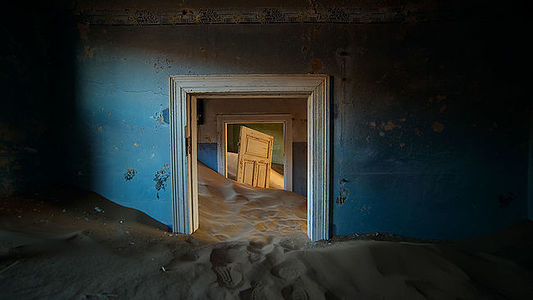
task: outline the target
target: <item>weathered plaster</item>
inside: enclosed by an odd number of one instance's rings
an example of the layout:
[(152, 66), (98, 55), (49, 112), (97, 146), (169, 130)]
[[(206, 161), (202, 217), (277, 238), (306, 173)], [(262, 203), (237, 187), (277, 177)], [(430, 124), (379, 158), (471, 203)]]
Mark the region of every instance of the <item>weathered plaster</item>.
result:
[[(314, 59), (320, 59), (320, 71), (334, 76), (333, 118), (334, 170), (332, 181), (334, 199), (343, 199), (333, 205), (333, 223), (336, 234), (379, 230), (414, 236), (452, 238), (487, 233), (525, 218), (526, 187), (521, 178), (526, 178), (527, 170), (522, 163), (527, 159), (527, 130), (522, 123), (525, 116), (506, 88), (506, 78), (500, 78), (499, 71), (487, 68), (486, 63), (499, 54), (492, 51), (481, 57), (485, 43), (468, 37), (486, 35), (484, 28), (467, 22), (415, 25), (393, 24), (371, 25), (313, 25), (297, 24), (275, 25), (210, 25), (183, 27), (109, 27), (91, 28), (88, 41), (97, 47), (93, 59), (80, 61), (78, 65), (80, 85), (79, 100), (89, 123), (103, 124), (105, 137), (95, 137), (94, 157), (98, 180), (92, 188), (119, 203), (139, 208), (168, 224), (170, 218), (168, 191), (153, 188), (153, 174), (168, 162), (168, 127), (162, 127), (153, 114), (166, 107), (168, 76), (176, 74), (303, 73), (311, 71)], [(134, 188), (123, 186), (123, 170), (129, 166), (137, 170), (136, 180), (143, 182)], [(500, 195), (513, 193), (517, 198), (504, 206), (500, 205)], [(163, 69), (153, 67), (156, 60), (172, 62)], [(493, 100), (504, 93), (509, 100), (505, 103)], [(98, 111), (99, 106), (111, 111), (111, 116)], [(117, 124), (108, 131), (105, 124)], [(122, 150), (110, 151), (115, 144)], [(463, 47), (454, 47), (460, 40)], [(302, 55), (302, 47), (309, 49)]]
[[(527, 34), (511, 15), (521, 11), (520, 7), (510, 7), (505, 16), (481, 6), (479, 11), (464, 8), (450, 18), (446, 9), (418, 4), (400, 12), (403, 20), (380, 21), (380, 14), (372, 15), (374, 22), (351, 20), (347, 22), (324, 18), (309, 22), (286, 19), (291, 9), (309, 9), (316, 14), (341, 14), (354, 9), (328, 10), (334, 6), (306, 4), (280, 7), (281, 17), (262, 19), (256, 12), (254, 24), (242, 24), (246, 14), (232, 24), (216, 24), (218, 18), (198, 4), (185, 11), (187, 24), (165, 25), (164, 17), (183, 11), (181, 7), (156, 10), (155, 2), (137, 1), (133, 2), (107, 1), (87, 2), (88, 9), (76, 8), (81, 25), (77, 26), (60, 10), (36, 6), (24, 23), (14, 17), (7, 22), (7, 55), (2, 57), (7, 69), (3, 89), (8, 103), (0, 112), (0, 121), (17, 140), (0, 135), (2, 166), (2, 185), (14, 190), (44, 186), (55, 181), (68, 182), (99, 193), (117, 203), (142, 210), (163, 223), (171, 224), (170, 192), (165, 182), (169, 160), (169, 128), (164, 116), (168, 105), (168, 76), (194, 74), (291, 74), (319, 72), (332, 75), (332, 231), (336, 234), (375, 231), (383, 231), (416, 237), (457, 238), (486, 234), (525, 219), (528, 215), (528, 156), (531, 166), (531, 115), (527, 109), (524, 57), (530, 55), (526, 47), (512, 47)], [(236, 8), (252, 12), (265, 9), (253, 7), (243, 2)], [(380, 6), (367, 1), (362, 12), (367, 13)], [(529, 215), (531, 219), (531, 171), (529, 167)], [(128, 169), (135, 169), (135, 176), (126, 181)], [(443, 17), (425, 18), (434, 12), (442, 12)], [(393, 12), (394, 6), (387, 2), (385, 14)], [(223, 8), (215, 13), (223, 15)]]
[[(146, 3), (136, 6), (127, 3), (128, 8), (112, 5), (120, 1), (111, 1), (105, 5), (99, 5), (93, 2), (87, 5), (81, 1), (75, 12), (80, 23), (94, 25), (129, 26), (206, 24), (275, 24), (314, 23), (367, 24), (401, 22), (407, 22), (412, 23), (456, 19), (462, 15), (462, 11), (454, 9), (453, 5), (442, 5), (436, 1), (419, 4), (397, 1), (393, 3), (380, 3), (380, 5), (366, 5), (362, 3), (351, 3), (343, 1), (333, 1), (325, 2), (319, 5), (309, 5), (309, 2), (287, 1), (278, 5), (254, 3), (240, 4), (235, 3), (231, 6), (217, 5), (217, 0), (202, 4), (198, 2), (182, 3), (178, 6), (165, 7), (164, 3), (160, 3), (161, 6), (146, 5)], [(314, 58), (313, 65), (320, 66), (320, 58)]]

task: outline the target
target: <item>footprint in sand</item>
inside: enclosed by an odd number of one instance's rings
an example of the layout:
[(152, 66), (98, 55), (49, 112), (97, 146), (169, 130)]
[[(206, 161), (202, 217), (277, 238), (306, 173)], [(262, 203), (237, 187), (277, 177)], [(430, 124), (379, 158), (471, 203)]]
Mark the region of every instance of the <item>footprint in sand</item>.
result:
[(259, 283), (254, 284), (251, 291), (250, 298), (252, 300), (267, 300), (268, 298), (265, 292), (265, 290), (264, 286), (261, 282), (257, 282)]
[(199, 258), (199, 254), (193, 250), (191, 249), (189, 249), (183, 253), (180, 258), (183, 261), (197, 261)]
[(298, 261), (285, 261), (275, 266), (272, 270), (272, 273), (279, 278), (284, 279), (288, 281), (292, 281), (298, 278), (305, 273), (306, 269), (302, 263)]
[(305, 289), (297, 286), (298, 287), (293, 287), (293, 290), (291, 294), (291, 299), (294, 300), (308, 300), (309, 298), (309, 297)]
[(284, 254), (283, 250), (280, 246), (276, 245), (274, 245), (270, 248), (273, 248), (265, 256), (268, 262), (272, 265), (276, 265), (280, 263), (283, 259), (284, 258)]
[(276, 296), (269, 292), (269, 290), (260, 282), (252, 282), (251, 284), (251, 288), (248, 289), (243, 291), (239, 294), (241, 300), (265, 300), (277, 298)]
[(254, 252), (249, 252), (249, 261), (252, 263), (254, 263), (262, 259), (263, 257), (264, 256), (260, 253)]
[(217, 276), (218, 281), (220, 286), (232, 289), (237, 287), (241, 285), (243, 281), (243, 274), (230, 265), (225, 266), (214, 267), (214, 270)]

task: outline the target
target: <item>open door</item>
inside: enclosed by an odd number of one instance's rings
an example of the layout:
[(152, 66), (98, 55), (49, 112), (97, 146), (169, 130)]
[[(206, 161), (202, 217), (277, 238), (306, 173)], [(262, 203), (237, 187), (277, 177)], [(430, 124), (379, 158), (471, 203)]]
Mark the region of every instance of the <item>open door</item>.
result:
[(269, 188), (270, 173), (272, 157), (273, 141), (273, 136), (268, 135), (258, 131), (242, 126), (241, 125), (240, 138), (240, 142), (238, 158), (237, 181), (243, 183), (256, 187)]

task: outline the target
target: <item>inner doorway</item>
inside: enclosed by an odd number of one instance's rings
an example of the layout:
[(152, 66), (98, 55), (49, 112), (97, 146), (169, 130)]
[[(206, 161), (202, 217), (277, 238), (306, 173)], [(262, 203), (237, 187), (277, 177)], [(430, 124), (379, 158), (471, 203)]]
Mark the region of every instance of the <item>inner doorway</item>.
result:
[[(285, 113), (249, 113), (217, 114), (217, 172), (226, 177), (236, 180), (236, 176), (235, 153), (239, 152), (236, 146), (239, 141), (240, 126), (245, 126), (274, 136), (274, 144), (272, 168), (277, 172), (274, 176), (279, 178), (279, 173), (283, 178), (283, 183), (275, 185), (287, 191), (294, 191), (302, 195), (306, 196), (306, 158), (297, 157), (295, 170), (293, 157), (294, 149), (301, 155), (305, 155), (307, 139), (306, 99), (291, 98), (286, 100), (278, 99), (264, 99), (259, 102), (275, 104), (272, 108), (281, 110), (275, 107), (283, 104)], [(294, 183), (293, 175), (298, 179)]]
[(282, 124), (270, 123), (260, 124), (244, 123), (242, 124), (226, 124), (226, 150), (225, 155), (226, 167), (226, 178), (227, 178), (256, 187), (265, 188), (284, 189), (284, 161), (283, 163), (284, 153), (278, 153), (280, 148), (278, 144), (283, 141), (283, 129)]
[(238, 97), (257, 98), (302, 96), (307, 98), (308, 131), (307, 179), (307, 233), (311, 240), (329, 239), (329, 176), (330, 139), (329, 130), (329, 76), (310, 74), (308, 75), (239, 75), (217, 76), (171, 76), (170, 81), (170, 106), (171, 162), (173, 231), (190, 234), (196, 230), (199, 224), (198, 215), (197, 154), (197, 97)]

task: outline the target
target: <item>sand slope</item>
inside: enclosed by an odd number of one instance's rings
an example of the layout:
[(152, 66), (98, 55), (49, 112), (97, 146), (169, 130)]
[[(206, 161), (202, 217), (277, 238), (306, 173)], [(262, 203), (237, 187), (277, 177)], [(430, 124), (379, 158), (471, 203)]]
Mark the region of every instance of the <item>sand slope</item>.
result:
[(244, 239), (263, 239), (275, 236), (279, 238), (289, 236), (307, 239), (305, 233), (307, 229), (306, 218), (307, 211), (306, 198), (298, 194), (281, 190), (254, 188), (223, 177), (199, 162), (198, 166), (200, 229), (194, 234), (195, 238), (205, 241), (226, 241)]
[[(95, 194), (63, 189), (31, 198), (11, 198), (0, 201), (0, 299), (393, 299), (533, 299), (531, 259), (533, 228), (532, 222), (527, 222), (488, 237), (472, 240), (442, 243), (369, 240), (370, 236), (387, 240), (387, 234), (358, 235), (362, 240), (346, 239), (342, 241), (310, 243), (302, 230), (305, 225), (305, 199), (293, 193), (271, 190), (256, 191), (223, 178), (200, 166), (200, 189), (201, 229), (192, 236), (174, 235), (164, 231), (165, 227), (142, 213), (112, 203)], [(259, 210), (260, 205), (269, 205), (267, 210)]]

